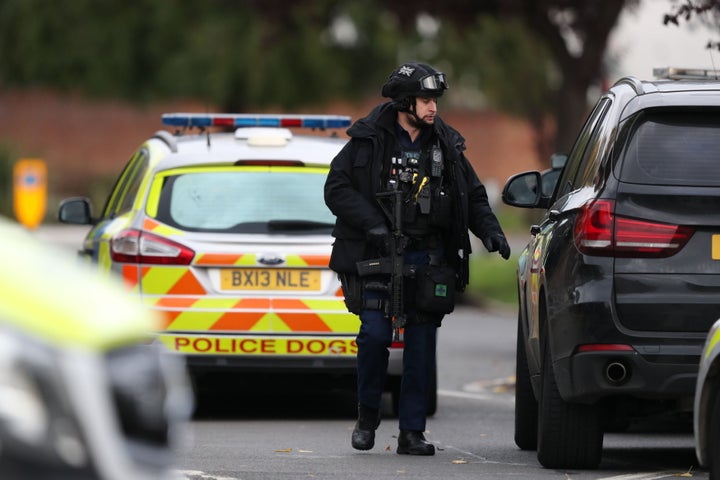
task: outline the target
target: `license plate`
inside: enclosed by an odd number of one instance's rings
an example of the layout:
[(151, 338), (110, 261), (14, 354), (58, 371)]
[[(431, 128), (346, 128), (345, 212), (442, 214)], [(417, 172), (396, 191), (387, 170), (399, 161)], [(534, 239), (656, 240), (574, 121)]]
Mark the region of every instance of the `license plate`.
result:
[(712, 236), (712, 244), (711, 255), (713, 260), (720, 260), (720, 234), (715, 234), (713, 235)]
[(266, 269), (245, 268), (241, 269), (227, 269), (221, 270), (221, 289), (226, 290), (279, 290), (302, 291), (319, 291), (321, 286), (321, 271), (309, 269)]

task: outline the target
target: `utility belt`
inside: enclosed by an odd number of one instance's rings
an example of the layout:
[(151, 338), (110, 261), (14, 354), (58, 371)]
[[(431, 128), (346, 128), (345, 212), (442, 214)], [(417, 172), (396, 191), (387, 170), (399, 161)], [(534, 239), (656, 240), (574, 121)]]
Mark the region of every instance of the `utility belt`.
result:
[(414, 237), (416, 236), (408, 236), (408, 243), (406, 248), (409, 250), (434, 250), (442, 246), (442, 240), (440, 235), (435, 233), (431, 234), (425, 235)]
[[(410, 300), (418, 312), (427, 312), (435, 314), (446, 314), (454, 311), (455, 301), (456, 271), (446, 264), (436, 255), (430, 255), (430, 262), (426, 265), (405, 264), (402, 276), (412, 281), (405, 284), (406, 293), (405, 298)], [(364, 310), (377, 310), (382, 311), (387, 308), (390, 275), (392, 266), (390, 259), (382, 258), (358, 262), (358, 274), (346, 273), (337, 274), (341, 282), (346, 305), (350, 313), (359, 314)], [(367, 290), (380, 293), (380, 295), (366, 295)]]

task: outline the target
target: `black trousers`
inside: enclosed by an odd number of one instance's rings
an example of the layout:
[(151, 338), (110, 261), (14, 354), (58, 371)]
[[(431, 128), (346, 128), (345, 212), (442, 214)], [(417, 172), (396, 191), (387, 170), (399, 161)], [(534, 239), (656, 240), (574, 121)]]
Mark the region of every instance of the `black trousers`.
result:
[[(427, 317), (421, 312), (417, 312), (414, 307), (414, 300), (411, 295), (405, 295), (405, 312), (409, 320), (403, 331), (404, 348), (402, 376), (399, 401), (399, 429), (404, 430), (424, 431), (426, 426), (427, 399), (436, 367), (436, 349), (437, 329), (443, 316), (433, 314), (437, 321), (417, 321), (418, 314)], [(379, 409), (386, 377), (389, 353), (388, 349), (391, 343), (393, 332), (391, 320), (385, 317), (384, 311), (365, 309), (360, 314), (361, 325), (357, 338), (358, 351), (357, 358), (357, 382), (359, 403), (369, 408)], [(429, 263), (430, 257), (428, 251), (409, 251), (405, 253), (405, 264), (425, 265)], [(375, 291), (364, 291), (367, 299), (386, 299), (386, 294)], [(411, 281), (407, 292), (414, 291)]]

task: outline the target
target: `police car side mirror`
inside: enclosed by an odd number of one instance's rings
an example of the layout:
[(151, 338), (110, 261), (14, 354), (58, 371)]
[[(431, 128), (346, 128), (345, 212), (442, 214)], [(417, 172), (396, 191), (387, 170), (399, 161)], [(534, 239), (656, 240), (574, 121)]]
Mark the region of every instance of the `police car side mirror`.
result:
[(92, 211), (90, 200), (84, 197), (75, 197), (63, 200), (60, 204), (58, 212), (58, 220), (62, 223), (84, 225), (88, 225), (93, 224)]
[(542, 181), (540, 172), (533, 171), (513, 175), (506, 183), (503, 189), (502, 196), (503, 202), (509, 205), (522, 208), (537, 208), (539, 205), (543, 196), (542, 187)]

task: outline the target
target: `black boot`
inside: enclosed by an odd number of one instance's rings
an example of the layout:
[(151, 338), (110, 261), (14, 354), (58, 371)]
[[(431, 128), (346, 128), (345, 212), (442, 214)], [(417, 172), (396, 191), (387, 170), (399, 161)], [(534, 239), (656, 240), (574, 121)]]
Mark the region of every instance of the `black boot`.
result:
[(380, 423), (380, 414), (379, 410), (369, 408), (362, 405), (358, 405), (358, 420), (352, 433), (351, 441), (352, 447), (358, 450), (368, 450), (374, 447), (375, 431)]
[(434, 445), (426, 441), (423, 432), (417, 431), (401, 430), (398, 439), (397, 454), (420, 455), (430, 456), (435, 454), (435, 449)]

